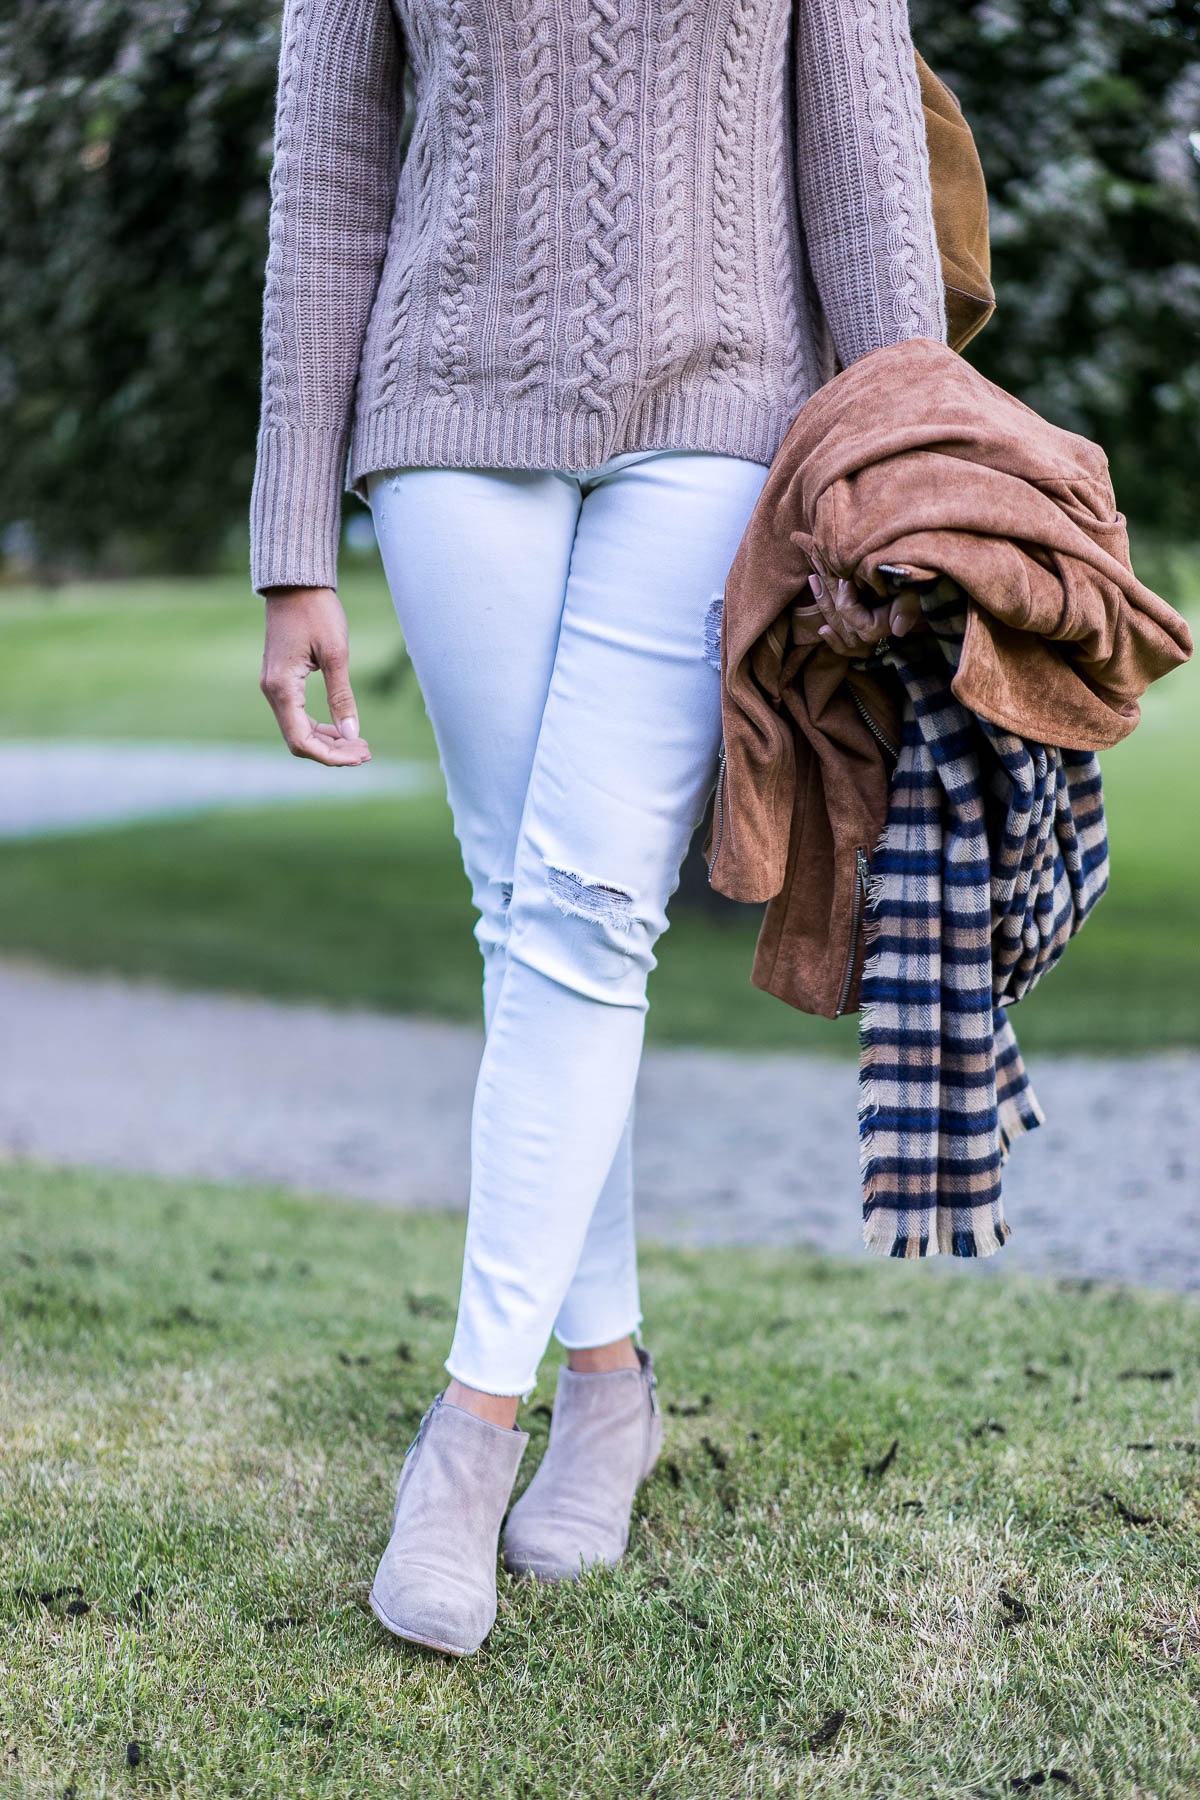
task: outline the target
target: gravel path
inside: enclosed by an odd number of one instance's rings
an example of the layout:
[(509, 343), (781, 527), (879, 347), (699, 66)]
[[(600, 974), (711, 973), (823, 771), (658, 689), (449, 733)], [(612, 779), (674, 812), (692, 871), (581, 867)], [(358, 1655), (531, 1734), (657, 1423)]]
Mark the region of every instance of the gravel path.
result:
[(362, 798), (369, 794), (432, 791), (439, 775), (430, 764), (376, 758), (355, 772), (353, 784), (338, 779), (343, 772), (290, 756), (283, 747), (145, 742), (0, 741), (0, 839), (69, 830), (156, 816), (167, 816), (219, 806), (320, 798)]
[[(262, 1182), (359, 1197), (394, 1206), (461, 1208), (466, 1200), (468, 1108), (481, 1035), (466, 1026), (167, 990), (148, 984), (64, 975), (16, 963), (0, 963), (0, 1154), (175, 1175)], [(639, 1090), (637, 1163), (641, 1235), (679, 1243), (808, 1244), (860, 1256), (854, 1067), (799, 1055), (760, 1057), (666, 1048), (647, 1051)], [(1015, 1147), (1004, 1186), (1013, 1236), (1001, 1253), (975, 1263), (935, 1257), (929, 1266), (967, 1270), (978, 1279), (1016, 1268), (1200, 1288), (1200, 1054), (1190, 1052), (1135, 1059), (1042, 1058), (1031, 1071), (1049, 1123)]]

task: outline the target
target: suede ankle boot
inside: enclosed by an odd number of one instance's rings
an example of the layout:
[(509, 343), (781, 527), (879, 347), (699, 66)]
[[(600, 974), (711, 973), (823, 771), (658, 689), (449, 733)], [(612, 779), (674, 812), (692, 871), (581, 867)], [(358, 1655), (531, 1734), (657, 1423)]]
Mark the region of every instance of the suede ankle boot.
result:
[(619, 1563), (628, 1541), (632, 1503), (637, 1486), (652, 1470), (662, 1447), (662, 1425), (651, 1355), (638, 1347), (639, 1367), (600, 1372), (581, 1372), (560, 1368), (548, 1447), (536, 1474), (509, 1514), (503, 1537), (504, 1562), (511, 1571), (544, 1580), (575, 1579), (588, 1565)]
[(446, 1401), (440, 1393), (424, 1416), (406, 1456), (398, 1484), (391, 1537), (376, 1572), (369, 1598), (374, 1614), (389, 1631), (405, 1639), (455, 1655), (475, 1652), (493, 1625), (497, 1608), (496, 1567), (499, 1530), (529, 1433), (494, 1425)]

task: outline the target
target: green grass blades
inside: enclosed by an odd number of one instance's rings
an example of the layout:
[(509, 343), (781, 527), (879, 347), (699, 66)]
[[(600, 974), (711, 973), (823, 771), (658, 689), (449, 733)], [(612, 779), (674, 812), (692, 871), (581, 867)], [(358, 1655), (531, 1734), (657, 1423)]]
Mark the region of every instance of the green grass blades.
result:
[[(459, 1664), (398, 1645), (363, 1610), (404, 1449), (445, 1374), (463, 1222), (235, 1189), (9, 1166), (0, 1176), (0, 1431), (0, 1790), (10, 1796), (420, 1796), (422, 1800), (695, 1800), (772, 1795), (996, 1800), (1032, 1790), (1127, 1800), (1194, 1795), (1200, 1675), (1200, 1312), (1195, 1298), (1002, 1275), (987, 1265), (835, 1262), (796, 1252), (646, 1250), (645, 1334), (656, 1355), (668, 1437), (658, 1470), (640, 1494), (626, 1563), (569, 1588), (502, 1583), (498, 1625), (477, 1658)], [(519, 1480), (529, 1479), (545, 1445), (555, 1357), (522, 1417), (533, 1434)]]
[[(422, 1012), (477, 1022), (481, 978), (469, 896), (445, 803), (427, 798), (286, 806), (0, 845), (0, 953), (32, 954), (63, 966), (153, 975), (173, 983)], [(1192, 662), (1149, 691), (1135, 734), (1103, 758), (1113, 864), (1111, 889), (1055, 971), (1012, 1014), (1023, 1049), (1119, 1053), (1200, 1044), (1200, 850), (1191, 774), (1200, 764), (1200, 662)], [(279, 741), (258, 685), (262, 606), (234, 579), (208, 581), (72, 588), (50, 601), (20, 594), (0, 599), (0, 715), (9, 734)], [(757, 914), (714, 920), (676, 903), (651, 984), (650, 1038), (766, 1050), (802, 1048), (855, 1055), (855, 1020), (828, 1023), (796, 1012), (750, 985)], [(432, 758), (432, 740), (411, 669), (391, 686), (402, 644), (381, 578), (361, 572), (344, 584), (364, 729), (377, 752)], [(1180, 602), (1200, 603), (1200, 557), (1162, 550), (1150, 575)]]
[[(475, 917), (445, 801), (437, 796), (324, 804), (304, 804), (99, 831), (0, 846), (0, 953), (26, 953), (62, 966), (154, 977), (185, 987), (205, 987), (436, 1015), (475, 1024), (481, 1021), (481, 964), (472, 933)], [(652, 975), (650, 1037), (760, 1048), (855, 1046), (854, 1022), (829, 1023), (797, 1013), (749, 984), (756, 926), (715, 924), (684, 910), (658, 946), (661, 967)]]
[[(240, 811), (0, 845), (0, 953), (32, 955), (61, 966), (156, 977), (177, 985), (430, 1014), (476, 1023), (480, 1016), (480, 968), (469, 893), (444, 800), (428, 796)], [(1200, 891), (1200, 839), (1170, 815), (1181, 791), (1176, 763), (1182, 738), (1171, 724), (1156, 736), (1148, 724), (1140, 765), (1131, 742), (1108, 757), (1114, 871), (1112, 887), (1057, 967), (1011, 1016), (1023, 1049), (1121, 1053), (1200, 1044), (1200, 946), (1194, 895)], [(755, 1050), (803, 1049), (855, 1055), (856, 1020), (825, 1021), (798, 1012), (750, 985), (757, 917), (715, 921), (676, 905), (650, 983), (649, 1039)]]
[[(5, 737), (152, 739), (281, 743), (277, 726), (258, 685), (263, 649), (264, 602), (234, 576), (197, 579), (78, 583), (52, 590), (0, 589), (0, 717)], [(351, 670), (364, 733), (377, 755), (434, 756), (431, 736), (385, 584), (379, 574), (347, 572), (339, 589), (350, 625)], [(309, 710), (327, 718), (321, 677), (309, 681)]]

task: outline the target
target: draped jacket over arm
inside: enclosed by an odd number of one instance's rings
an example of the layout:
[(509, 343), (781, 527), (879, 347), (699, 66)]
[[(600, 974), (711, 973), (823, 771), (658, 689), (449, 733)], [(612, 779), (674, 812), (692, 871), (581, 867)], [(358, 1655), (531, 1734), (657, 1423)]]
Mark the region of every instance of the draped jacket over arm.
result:
[(863, 949), (850, 906), (863, 852), (870, 854), (887, 819), (890, 761), (884, 741), (897, 741), (896, 697), (885, 681), (857, 670), (817, 637), (822, 615), (811, 602), (806, 577), (817, 568), (884, 592), (881, 564), (952, 577), (969, 596), (965, 637), (952, 691), (970, 711), (1029, 740), (1080, 750), (1108, 749), (1134, 730), (1144, 689), (1192, 655), (1186, 621), (1133, 572), (1125, 518), (1116, 508), (1106, 456), (1098, 444), (1052, 424), (970, 366), (945, 343), (916, 337), (867, 354), (823, 387), (794, 419), (743, 534), (725, 588), (722, 672), (725, 753), (710, 852), (712, 885), (735, 900), (768, 902), (752, 972), (754, 984), (804, 1010), (829, 1016), (856, 1007)]

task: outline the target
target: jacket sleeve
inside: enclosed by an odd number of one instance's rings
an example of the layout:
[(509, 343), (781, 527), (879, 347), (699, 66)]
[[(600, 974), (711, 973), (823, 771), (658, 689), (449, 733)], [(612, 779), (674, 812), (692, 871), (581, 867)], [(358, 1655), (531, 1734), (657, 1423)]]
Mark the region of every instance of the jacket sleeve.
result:
[(403, 111), (403, 48), (389, 0), (284, 0), (276, 105), (268, 252), (263, 306), (261, 411), (250, 509), (251, 577), (256, 592), (273, 585), (335, 586), (342, 496), (355, 386), (365, 332), (385, 253), (394, 202)]
[(799, 204), (811, 268), (839, 361), (844, 368), (869, 351), (916, 335), (946, 342), (945, 297), (933, 215), (925, 125), (906, 0), (796, 0), (795, 75)]

